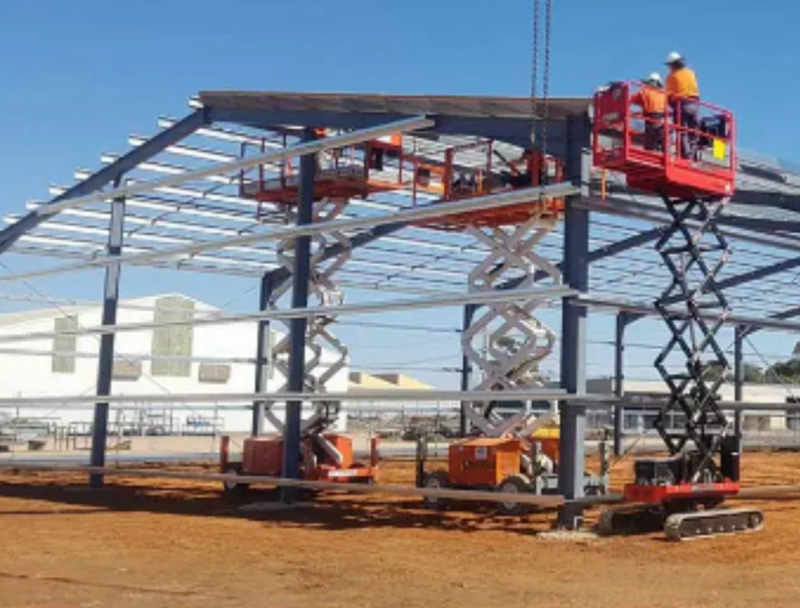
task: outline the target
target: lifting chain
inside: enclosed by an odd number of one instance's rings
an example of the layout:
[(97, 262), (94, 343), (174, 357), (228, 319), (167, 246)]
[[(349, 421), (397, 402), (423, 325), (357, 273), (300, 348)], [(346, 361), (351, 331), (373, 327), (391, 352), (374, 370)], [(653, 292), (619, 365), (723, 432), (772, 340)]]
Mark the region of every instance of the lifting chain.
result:
[(552, 0), (546, 0), (545, 25), (545, 39), (542, 98), (543, 96), (542, 137), (541, 147), (543, 156), (547, 155), (547, 143), (549, 115), (549, 96), (550, 74), (550, 58), (551, 36), (552, 8)]
[(531, 103), (531, 125), (530, 138), (531, 146), (535, 145), (536, 137), (536, 128), (538, 80), (538, 67), (539, 61), (538, 54), (540, 21), (540, 0), (533, 0), (533, 20), (532, 53), (531, 95), (530, 97)]
[(530, 139), (532, 145), (536, 143), (537, 137), (537, 123), (540, 129), (541, 151), (543, 155), (547, 155), (547, 134), (549, 114), (550, 60), (552, 20), (552, 0), (545, 0), (544, 22), (544, 55), (542, 81), (542, 116), (539, 117), (537, 98), (539, 83), (539, 43), (541, 27), (541, 0), (533, 0), (533, 39), (531, 85), (531, 128)]

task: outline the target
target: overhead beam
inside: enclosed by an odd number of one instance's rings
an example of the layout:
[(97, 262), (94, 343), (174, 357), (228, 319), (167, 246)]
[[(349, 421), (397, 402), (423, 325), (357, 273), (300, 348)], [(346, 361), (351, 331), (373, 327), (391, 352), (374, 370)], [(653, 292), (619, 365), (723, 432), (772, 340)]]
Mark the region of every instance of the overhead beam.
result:
[[(800, 305), (768, 316), (767, 319), (778, 320), (788, 320), (800, 316)], [(742, 329), (742, 338), (745, 338), (763, 328), (761, 327), (747, 326)]]
[(66, 265), (0, 277), (0, 282), (6, 282), (78, 271), (102, 267), (116, 263), (140, 264), (158, 259), (190, 257), (200, 252), (269, 241), (289, 239), (331, 231), (352, 231), (401, 222), (406, 224), (444, 217), (470, 211), (502, 208), (515, 204), (562, 197), (573, 193), (577, 190), (571, 183), (558, 183), (548, 186), (527, 188), (503, 192), (470, 199), (449, 202), (445, 205), (433, 203), (402, 210), (392, 214), (331, 221), (313, 225), (288, 228), (276, 228), (267, 232), (228, 237), (222, 239), (208, 240), (150, 252), (125, 255), (114, 258), (106, 256), (78, 264)]
[[(410, 115), (397, 113), (345, 112), (321, 110), (310, 110), (298, 111), (220, 108), (211, 105), (206, 107), (213, 122), (233, 123), (268, 130), (286, 125), (305, 127), (323, 126), (335, 129), (362, 129), (390, 121), (406, 120)], [(530, 117), (508, 118), (472, 116), (459, 116), (436, 114), (436, 125), (429, 128), (426, 132), (445, 135), (468, 135), (498, 140), (525, 148), (530, 146)], [(566, 135), (565, 120), (552, 118), (548, 122), (548, 151), (561, 156)]]
[[(725, 279), (716, 282), (715, 287), (721, 290), (733, 288), (743, 284), (762, 279), (774, 274), (800, 267), (800, 257), (796, 257), (767, 266), (762, 267)], [(663, 300), (668, 305), (681, 301), (682, 296), (674, 296)]]
[[(629, 237), (593, 250), (589, 252), (586, 259), (591, 263), (617, 254), (653, 241), (660, 235), (663, 229), (659, 227)], [(519, 277), (505, 282), (498, 285), (497, 289), (514, 289), (520, 286), (524, 281), (524, 277)], [(539, 269), (534, 275), (534, 280), (538, 281), (552, 276), (548, 273)], [(555, 265), (560, 271), (564, 272), (564, 264), (563, 261)]]
[[(140, 146), (119, 157), (113, 162), (72, 187), (62, 194), (56, 197), (49, 203), (29, 213), (14, 224), (0, 231), (0, 254), (6, 251), (24, 234), (32, 230), (48, 218), (48, 213), (43, 213), (43, 209), (57, 209), (60, 203), (69, 199), (75, 199), (93, 193), (117, 179), (140, 164), (156, 155), (172, 144), (183, 139), (207, 123), (207, 114), (204, 109), (199, 109), (169, 128), (159, 133)], [(125, 195), (111, 193), (111, 198)]]
[(62, 200), (37, 209), (34, 213), (46, 216), (55, 214), (63, 209), (82, 206), (95, 202), (105, 201), (118, 197), (127, 197), (150, 192), (158, 189), (177, 185), (214, 175), (231, 174), (266, 163), (278, 162), (303, 155), (347, 146), (388, 135), (421, 129), (435, 125), (434, 121), (423, 116), (419, 116), (396, 122), (383, 124), (379, 126), (291, 146), (266, 153), (215, 164), (154, 180), (143, 181), (106, 191), (80, 196), (62, 197)]
[[(641, 303), (588, 294), (580, 298), (581, 304), (589, 308), (594, 308), (599, 310), (626, 311), (642, 316), (661, 316), (661, 313), (650, 305)], [(762, 318), (734, 315), (728, 315), (722, 322), (726, 325), (736, 325), (781, 331), (800, 332), (800, 323), (773, 317)], [(677, 317), (688, 317), (689, 313), (684, 310), (669, 308), (668, 313)], [(716, 321), (720, 317), (708, 314), (700, 314), (702, 319)]]
[[(297, 393), (286, 391), (259, 393), (165, 393), (143, 394), (118, 394), (110, 395), (104, 399), (114, 406), (149, 403), (184, 406), (188, 404), (216, 403), (222, 406), (226, 404), (248, 404), (257, 399), (279, 402), (295, 399), (307, 402), (344, 401), (383, 402), (418, 402), (422, 403), (453, 402), (462, 400), (489, 401), (497, 399), (498, 391), (472, 391), (412, 389), (344, 391), (324, 393), (314, 392)], [(559, 389), (526, 388), (501, 392), (504, 398), (523, 401), (530, 400), (579, 402), (583, 408), (586, 403), (601, 403), (609, 400), (610, 396), (584, 393), (571, 395)], [(0, 408), (30, 407), (35, 408), (51, 408), (94, 403), (98, 397), (91, 395), (47, 395), (49, 396), (0, 397)]]
[[(349, 248), (353, 250), (363, 247), (381, 238), (397, 232), (408, 226), (408, 222), (396, 222), (389, 224), (381, 225), (359, 234), (350, 239)], [(275, 290), (291, 277), (291, 272), (284, 267), (279, 267), (267, 274)], [(327, 261), (336, 257), (344, 252), (344, 247), (341, 243), (337, 242), (324, 249), (321, 257), (321, 261)]]
[[(653, 204), (645, 204), (617, 198), (603, 200), (598, 197), (588, 197), (580, 202), (580, 205), (587, 209), (605, 214), (640, 219), (660, 224), (671, 221), (663, 205), (659, 208)], [(788, 236), (776, 236), (774, 232), (750, 230), (747, 234), (740, 231), (725, 233), (742, 241), (754, 243), (773, 248), (800, 252), (800, 245), (795, 242)], [(730, 221), (732, 217), (723, 215), (716, 220), (719, 225), (742, 229)], [(688, 224), (694, 225), (693, 221)]]
[(179, 319), (161, 322), (139, 322), (111, 325), (100, 325), (71, 329), (0, 335), (0, 343), (24, 342), (66, 336), (99, 335), (114, 333), (143, 331), (166, 327), (219, 325), (257, 322), (263, 320), (272, 320), (355, 314), (368, 314), (456, 306), (472, 303), (479, 304), (520, 301), (530, 299), (545, 300), (576, 295), (575, 291), (563, 286), (548, 286), (536, 288), (515, 290), (435, 294), (420, 298), (409, 298), (384, 301), (347, 304), (332, 306), (320, 306), (296, 309), (270, 310), (263, 312), (220, 315), (209, 317), (186, 319)]

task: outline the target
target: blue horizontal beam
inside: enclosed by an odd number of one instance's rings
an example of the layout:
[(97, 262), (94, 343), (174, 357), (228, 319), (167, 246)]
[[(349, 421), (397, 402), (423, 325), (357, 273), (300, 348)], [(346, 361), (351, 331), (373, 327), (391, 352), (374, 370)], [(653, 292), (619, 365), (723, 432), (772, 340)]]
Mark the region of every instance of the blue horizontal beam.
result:
[[(381, 225), (359, 234), (350, 239), (350, 247), (354, 250), (364, 246), (381, 238), (399, 231), (407, 226), (407, 222), (397, 222), (397, 223)], [(291, 272), (285, 268), (278, 268), (265, 274), (265, 280), (269, 280), (273, 291), (280, 286), (291, 277)], [(325, 248), (320, 261), (326, 261), (341, 254), (344, 250), (343, 244), (336, 243)]]
[[(141, 145), (121, 156), (116, 160), (68, 189), (60, 195), (52, 199), (48, 204), (89, 194), (102, 188), (162, 151), (167, 147), (185, 138), (207, 123), (207, 114), (203, 109), (199, 109), (167, 129), (159, 133)], [(0, 231), (0, 254), (8, 250), (22, 236), (35, 228), (47, 219), (47, 215), (31, 212), (15, 223)]]
[[(800, 316), (800, 307), (795, 307), (770, 315), (766, 318), (777, 320), (788, 320)], [(746, 337), (763, 328), (759, 327), (747, 326), (742, 333), (742, 337)]]
[[(736, 275), (716, 282), (715, 287), (721, 290), (733, 288), (746, 283), (759, 280), (778, 273), (794, 269), (800, 266), (800, 257), (796, 257), (774, 264)], [(674, 296), (663, 301), (666, 304), (673, 304), (682, 300), (681, 296)]]
[[(620, 253), (655, 240), (662, 233), (662, 228), (655, 228), (593, 250), (589, 252), (587, 258), (589, 263)], [(516, 288), (524, 281), (523, 277), (510, 280), (498, 285), (498, 289), (507, 290)], [(537, 281), (547, 278), (549, 274), (541, 270), (534, 273), (534, 280)], [(563, 271), (563, 261), (556, 265), (559, 270)]]

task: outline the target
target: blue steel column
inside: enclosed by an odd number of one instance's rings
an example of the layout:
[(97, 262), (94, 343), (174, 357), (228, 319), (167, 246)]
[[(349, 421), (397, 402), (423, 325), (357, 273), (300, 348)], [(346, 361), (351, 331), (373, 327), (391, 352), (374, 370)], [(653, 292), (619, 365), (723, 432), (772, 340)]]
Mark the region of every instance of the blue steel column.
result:
[[(616, 317), (615, 348), (615, 369), (614, 392), (615, 396), (621, 399), (624, 395), (624, 352), (625, 348), (624, 339), (624, 335), (626, 327), (629, 321), (627, 313), (623, 312), (618, 312)], [(613, 444), (613, 451), (615, 456), (621, 456), (623, 449), (622, 441), (624, 413), (624, 407), (620, 402), (614, 405), (613, 416), (614, 429)]]
[[(283, 476), (289, 478), (299, 478), (301, 421), (302, 401), (287, 401), (284, 433)], [(292, 299), (292, 309), (303, 309), (308, 307), (309, 282), (310, 278), (311, 236), (300, 236), (295, 241), (295, 250)], [(290, 392), (302, 392), (304, 388), (305, 368), (305, 354), (307, 323), (306, 318), (292, 318), (290, 328), (290, 355), (288, 388)], [(312, 224), (315, 182), (316, 154), (306, 154), (300, 158), (300, 178), (297, 215), (297, 226)], [(283, 487), (281, 496), (285, 502), (292, 502), (296, 494), (293, 488)], [(314, 130), (306, 128), (304, 132), (304, 142), (314, 139)]]
[[(470, 380), (472, 369), (469, 358), (465, 355), (462, 355), (461, 372), (461, 382), (460, 387), (461, 391), (468, 391), (470, 386)], [(465, 412), (465, 408), (470, 407), (470, 403), (466, 401), (462, 401), (460, 405), (459, 434), (460, 437), (466, 437), (470, 430), (467, 417)], [(462, 330), (466, 332), (471, 326), (477, 307), (475, 304), (468, 304), (464, 306)]]
[[(92, 431), (91, 466), (104, 467), (107, 438), (109, 406), (108, 402), (98, 402), (95, 406)], [(102, 334), (98, 359), (98, 372), (96, 393), (98, 397), (109, 396), (111, 391), (114, 351), (115, 333)], [(119, 291), (120, 263), (106, 266), (102, 320), (103, 325), (116, 325)], [(117, 198), (111, 202), (111, 214), (107, 250), (107, 256), (119, 256), (122, 250), (125, 209), (125, 198)], [(98, 473), (90, 474), (90, 487), (99, 488), (104, 485), (104, 476)], [(114, 187), (118, 187), (122, 177), (115, 179)]]
[[(565, 159), (565, 173), (568, 180), (582, 188), (580, 194), (568, 197), (566, 202), (564, 252), (564, 281), (570, 287), (580, 292), (588, 292), (589, 262), (589, 212), (578, 207), (577, 203), (589, 194), (588, 187), (590, 182), (591, 158), (588, 154), (590, 127), (587, 115), (572, 115), (567, 118), (567, 141)], [(560, 459), (558, 475), (559, 491), (568, 500), (582, 497), (584, 490), (584, 471), (586, 416), (586, 408), (565, 402), (559, 404), (560, 414)], [(562, 313), (561, 386), (569, 393), (586, 393), (586, 309), (578, 303), (576, 297), (568, 297), (563, 300)], [(573, 505), (563, 507), (559, 514), (559, 524), (570, 529), (579, 527), (582, 523), (582, 509)]]
[[(734, 332), (734, 398), (736, 402), (741, 402), (743, 397), (743, 341), (746, 329), (744, 326), (736, 326)], [(742, 411), (736, 410), (734, 414), (734, 431), (740, 445), (741, 450), (742, 434)]]
[[(254, 393), (265, 393), (267, 386), (266, 370), (269, 359), (270, 339), (270, 320), (260, 320), (258, 323)], [(262, 276), (260, 288), (259, 309), (262, 313), (267, 310), (273, 289), (273, 275), (269, 271)], [(255, 436), (263, 434), (264, 420), (264, 400), (256, 400), (253, 404), (251, 435)]]

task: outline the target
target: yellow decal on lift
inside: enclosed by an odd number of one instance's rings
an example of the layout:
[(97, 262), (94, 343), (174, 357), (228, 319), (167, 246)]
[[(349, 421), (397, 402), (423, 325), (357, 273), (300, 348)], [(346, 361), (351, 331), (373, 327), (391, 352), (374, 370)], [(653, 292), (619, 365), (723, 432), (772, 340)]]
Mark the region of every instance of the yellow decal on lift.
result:
[(722, 140), (718, 139), (714, 139), (713, 144), (713, 157), (716, 159), (724, 160), (726, 153), (726, 143)]

